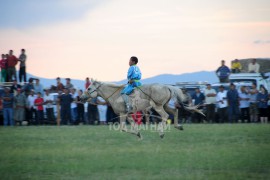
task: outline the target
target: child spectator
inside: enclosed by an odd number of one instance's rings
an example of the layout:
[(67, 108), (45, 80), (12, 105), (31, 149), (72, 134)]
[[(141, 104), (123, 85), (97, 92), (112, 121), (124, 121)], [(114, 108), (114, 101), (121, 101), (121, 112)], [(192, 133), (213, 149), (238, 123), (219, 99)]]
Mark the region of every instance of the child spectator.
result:
[(44, 100), (41, 96), (41, 94), (39, 91), (37, 94), (37, 97), (34, 102), (35, 105), (37, 110), (37, 121), (36, 125), (43, 125), (44, 121), (43, 123), (44, 118), (44, 114), (43, 110), (44, 110), (43, 108)]
[(0, 61), (1, 75), (1, 82), (6, 82), (7, 80), (7, 62), (6, 55), (4, 54), (2, 54), (2, 59)]

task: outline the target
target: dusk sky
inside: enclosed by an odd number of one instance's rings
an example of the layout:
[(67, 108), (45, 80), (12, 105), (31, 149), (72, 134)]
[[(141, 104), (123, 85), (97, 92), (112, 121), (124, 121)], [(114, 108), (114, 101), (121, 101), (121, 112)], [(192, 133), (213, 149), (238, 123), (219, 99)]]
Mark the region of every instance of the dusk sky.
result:
[(223, 58), (229, 66), (230, 60), (237, 58), (270, 58), (270, 0), (191, 0), (187, 1), (179, 0), (48, 0), (0, 0), (1, 13), (0, 18), (0, 54), (6, 53), (13, 48), (15, 56), (19, 56), (21, 48), (25, 48), (28, 56), (27, 63), (27, 71), (36, 76), (49, 78), (62, 77), (69, 77), (73, 79), (84, 79), (90, 77), (104, 81), (118, 81), (126, 78), (129, 58), (136, 55), (139, 60), (138, 64), (145, 79), (160, 74), (179, 74), (204, 70), (213, 72), (219, 65)]

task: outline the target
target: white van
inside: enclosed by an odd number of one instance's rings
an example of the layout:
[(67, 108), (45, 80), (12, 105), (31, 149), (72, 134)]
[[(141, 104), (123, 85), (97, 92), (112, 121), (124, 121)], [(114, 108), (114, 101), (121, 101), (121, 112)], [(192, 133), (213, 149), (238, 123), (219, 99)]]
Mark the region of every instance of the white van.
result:
[(248, 83), (256, 83), (258, 88), (262, 85), (269, 91), (270, 91), (270, 80), (269, 78), (265, 78), (259, 73), (239, 73), (235, 74), (231, 74), (229, 78), (230, 82), (233, 83), (243, 82)]

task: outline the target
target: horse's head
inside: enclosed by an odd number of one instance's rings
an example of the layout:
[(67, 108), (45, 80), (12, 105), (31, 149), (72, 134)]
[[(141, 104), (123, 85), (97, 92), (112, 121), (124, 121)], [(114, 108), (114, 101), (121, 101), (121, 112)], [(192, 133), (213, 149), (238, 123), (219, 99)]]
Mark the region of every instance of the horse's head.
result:
[(98, 90), (102, 84), (100, 83), (102, 82), (95, 81), (94, 80), (91, 84), (82, 95), (80, 98), (82, 99), (80, 100), (84, 102), (87, 101), (89, 99), (96, 98), (98, 95)]

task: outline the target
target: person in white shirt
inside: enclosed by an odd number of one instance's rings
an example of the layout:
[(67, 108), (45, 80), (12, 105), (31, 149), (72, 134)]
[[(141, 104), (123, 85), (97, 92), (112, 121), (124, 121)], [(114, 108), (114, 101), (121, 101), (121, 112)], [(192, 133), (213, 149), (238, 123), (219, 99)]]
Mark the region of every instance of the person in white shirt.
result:
[(44, 102), (44, 106), (46, 110), (47, 120), (51, 123), (55, 122), (55, 118), (54, 114), (53, 103), (54, 99), (52, 95), (49, 94), (49, 89), (45, 89), (44, 92), (45, 90), (44, 98), (43, 96)]
[(252, 61), (253, 62), (249, 63), (248, 68), (248, 72), (251, 73), (259, 73), (260, 67), (260, 66), (256, 61), (256, 59), (252, 59)]
[(27, 116), (27, 120), (28, 120), (30, 125), (31, 125), (35, 124), (37, 115), (36, 112), (37, 114), (36, 109), (36, 105), (35, 107), (34, 102), (37, 97), (35, 94), (34, 90), (31, 90), (29, 96), (27, 98), (27, 110), (26, 112)]
[(211, 122), (215, 122), (215, 112), (216, 96), (216, 91), (213, 89), (212, 88), (210, 84), (207, 84), (207, 87), (204, 92), (205, 97), (206, 111), (207, 112), (206, 116), (208, 123)]
[(227, 92), (228, 91), (224, 90), (224, 86), (222, 84), (219, 88), (219, 92), (217, 93), (216, 100), (218, 104), (218, 109), (219, 119), (219, 123), (224, 123), (228, 121), (227, 117), (228, 111), (227, 113), (228, 109), (227, 111), (228, 104), (227, 99)]
[(250, 104), (249, 100), (250, 100), (248, 92), (246, 90), (246, 86), (242, 86), (240, 90), (239, 97), (239, 105), (241, 113), (241, 121), (244, 122), (246, 121), (244, 120), (248, 120), (248, 122), (250, 121), (249, 118), (250, 114), (249, 116), (249, 108)]
[(73, 124), (76, 124), (77, 122), (78, 113), (77, 112), (77, 105), (76, 100), (77, 102), (77, 96), (78, 96), (76, 92), (76, 90), (77, 89), (73, 88), (71, 90), (71, 95), (73, 99), (73, 102), (71, 104), (71, 119)]
[(106, 124), (106, 117), (107, 107), (106, 102), (103, 98), (99, 97), (98, 96), (98, 101), (100, 102), (97, 106), (99, 114), (100, 122), (100, 124), (104, 124), (102, 125)]

